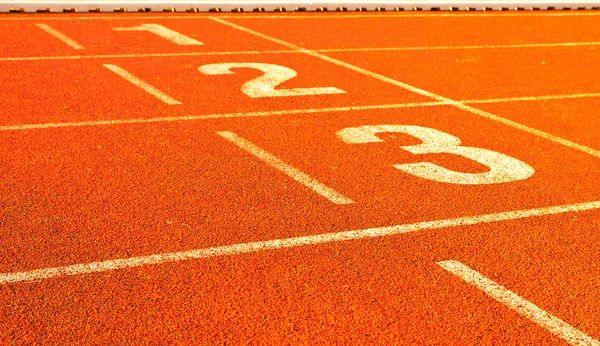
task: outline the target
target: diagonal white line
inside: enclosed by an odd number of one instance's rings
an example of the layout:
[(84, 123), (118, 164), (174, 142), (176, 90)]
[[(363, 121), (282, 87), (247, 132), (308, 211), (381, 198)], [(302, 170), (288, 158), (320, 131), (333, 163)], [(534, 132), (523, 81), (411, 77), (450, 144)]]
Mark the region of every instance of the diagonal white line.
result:
[(53, 36), (69, 46), (77, 50), (80, 50), (85, 48), (79, 44), (75, 41), (67, 36), (46, 24), (35, 24), (35, 25), (49, 34)]
[(465, 265), (457, 261), (450, 260), (438, 262), (441, 267), (459, 277), (468, 283), (478, 288), (494, 299), (512, 309), (546, 329), (552, 333), (560, 337), (572, 345), (583, 346), (600, 346), (600, 342), (596, 340), (562, 320), (509, 290)]
[(600, 209), (600, 200), (582, 203), (504, 212), (464, 217), (390, 226), (298, 237), (254, 242), (168, 253), (71, 265), (0, 274), (0, 284), (41, 280), (64, 276), (79, 275), (152, 265), (213, 257), (236, 255), (255, 252), (336, 242), (381, 237), (427, 230), (464, 226), (513, 220), (572, 212)]
[(225, 132), (217, 132), (217, 134), (233, 143), (242, 149), (253, 155), (302, 184), (314, 191), (316, 193), (326, 198), (330, 201), (336, 204), (352, 204), (354, 201), (346, 197), (303, 172), (291, 166), (272, 154), (266, 151), (247, 140), (231, 132), (223, 131)]
[(153, 86), (141, 80), (127, 71), (115, 65), (107, 64), (102, 65), (116, 74), (155, 97), (159, 99), (165, 103), (171, 105), (178, 105), (182, 103), (168, 95), (157, 89)]
[(509, 126), (566, 146), (600, 158), (600, 151), (576, 143), (548, 133), (527, 126), (495, 115), (459, 102), (416, 87), (353, 65), (308, 49), (303, 48), (287, 42), (235, 24), (226, 21), (215, 17), (210, 17), (212, 20), (262, 38), (302, 52), (307, 54), (359, 73), (402, 88), (415, 93), (443, 102), (461, 109), (483, 117)]

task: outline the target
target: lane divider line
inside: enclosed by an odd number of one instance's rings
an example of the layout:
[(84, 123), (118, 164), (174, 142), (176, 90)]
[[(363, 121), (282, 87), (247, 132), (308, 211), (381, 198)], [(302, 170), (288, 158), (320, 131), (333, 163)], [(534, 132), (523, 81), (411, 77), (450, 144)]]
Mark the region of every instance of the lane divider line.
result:
[(457, 46), (427, 46), (405, 47), (385, 47), (363, 48), (343, 48), (321, 49), (314, 49), (313, 51), (321, 53), (334, 52), (355, 52), (398, 51), (418, 51), (441, 50), (471, 50), (494, 49), (534, 48), (549, 48), (572, 47), (599, 46), (600, 42), (564, 42), (562, 43), (541, 43), (519, 44), (491, 45), (479, 45)]
[(460, 103), (467, 104), (477, 104), (500, 103), (509, 102), (532, 101), (559, 100), (564, 99), (592, 98), (600, 97), (600, 93), (581, 93), (579, 94), (571, 94), (553, 95), (531, 96), (520, 97), (504, 98), (489, 99), (477, 100), (466, 100), (460, 101)]
[(310, 109), (282, 110), (278, 111), (268, 111), (229, 113), (164, 117), (110, 120), (71, 122), (48, 123), (34, 124), (10, 125), (0, 126), (0, 131), (12, 131), (37, 129), (60, 128), (87, 126), (120, 125), (127, 124), (170, 122), (229, 118), (250, 117), (259, 117), (283, 115), (305, 114), (309, 114), (333, 112), (341, 112), (380, 109), (393, 109), (417, 107), (438, 106), (448, 104), (443, 102), (424, 102), (420, 103), (392, 104), (359, 106), (337, 107)]
[[(271, 54), (303, 54), (297, 50), (270, 50), (268, 51), (241, 51), (189, 52), (167, 53), (116, 54), (92, 55), (68, 56), (43, 56), (21, 57), (0, 57), (0, 61), (28, 61), (51, 60), (68, 60), (91, 59), (118, 58), (140, 58), (163, 57), (176, 57), (199, 56), (222, 55), (248, 55)], [(457, 46), (438, 46), (398, 47), (347, 48), (315, 49), (313, 51), (321, 53), (352, 52), (405, 51), (451, 50), (468, 50), (491, 49), (532, 48), (550, 48), (573, 47), (600, 46), (600, 42), (567, 42), (563, 43), (522, 44), (502, 45)]]
[(155, 97), (167, 104), (172, 105), (179, 105), (183, 103), (173, 98), (168, 95), (157, 89), (153, 86), (141, 80), (127, 71), (115, 65), (109, 64), (102, 65), (121, 77)]
[(303, 172), (291, 166), (272, 154), (257, 146), (251, 142), (231, 132), (224, 131), (222, 132), (217, 132), (217, 134), (231, 142), (247, 152), (255, 156), (264, 162), (314, 191), (316, 193), (326, 198), (330, 201), (336, 204), (351, 204), (356, 202), (346, 197)]
[[(12, 125), (8, 125), (0, 126), (0, 131), (11, 131), (69, 127), (93, 126), (118, 125), (144, 123), (173, 122), (178, 121), (192, 121), (212, 119), (273, 116), (282, 115), (326, 113), (331, 112), (345, 112), (380, 109), (395, 109), (419, 107), (429, 107), (449, 105), (451, 103), (433, 101), (435, 102), (427, 102), (355, 106), (319, 108), (313, 109), (294, 109), (290, 110), (226, 113), (199, 115), (148, 118), (126, 119), (73, 122), (47, 123)], [(582, 94), (558, 95), (532, 96), (492, 99), (474, 100), (464, 100), (459, 102), (465, 104), (479, 104), (513, 102), (554, 100), (567, 99), (590, 98), (600, 97), (600, 93), (584, 93)]]
[(497, 283), (460, 262), (452, 260), (436, 262), (437, 264), (446, 270), (459, 277), (464, 281), (478, 288), (494, 299), (510, 308), (561, 338), (572, 345), (585, 346), (600, 346), (600, 342), (596, 340), (562, 320)]
[(85, 48), (75, 41), (64, 34), (46, 24), (38, 23), (37, 22), (36, 26), (43, 30), (47, 33), (53, 36), (69, 46), (77, 50), (81, 50)]
[(306, 54), (348, 69), (356, 72), (402, 88), (409, 91), (428, 97), (438, 101), (447, 103), (458, 108), (520, 130), (586, 153), (596, 157), (600, 158), (600, 151), (576, 143), (548, 133), (527, 126), (495, 115), (459, 102), (416, 87), (376, 73), (308, 49), (302, 48), (293, 44), (229, 22), (216, 17), (209, 17), (213, 20), (228, 26), (278, 44), (306, 53)]
[(167, 263), (185, 261), (215, 257), (236, 255), (271, 250), (346, 241), (381, 237), (429, 230), (489, 223), (566, 213), (600, 209), (600, 201), (594, 201), (581, 203), (512, 211), (415, 223), (313, 235), (237, 244), (175, 252), (86, 263), (16, 272), (4, 273), (0, 274), (0, 284), (37, 281), (58, 277), (88, 274)]
[(163, 57), (183, 57), (206, 56), (233, 55), (249, 55), (272, 54), (296, 54), (300, 52), (293, 50), (278, 50), (274, 51), (229, 51), (217, 52), (219, 51), (211, 52), (189, 52), (167, 53), (153, 53), (131, 54), (115, 54), (93, 55), (67, 56), (46, 56), (24, 57), (6, 57), (0, 58), (0, 61), (28, 61), (51, 60), (78, 60), (82, 59), (129, 58), (140, 58)]

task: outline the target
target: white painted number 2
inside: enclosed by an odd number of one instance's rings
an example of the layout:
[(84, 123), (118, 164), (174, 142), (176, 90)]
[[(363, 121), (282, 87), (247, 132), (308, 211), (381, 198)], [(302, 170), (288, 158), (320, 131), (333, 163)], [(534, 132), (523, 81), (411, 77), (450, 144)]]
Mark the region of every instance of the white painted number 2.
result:
[(346, 128), (337, 132), (338, 138), (347, 143), (363, 143), (384, 142), (375, 134), (390, 132), (403, 133), (420, 139), (423, 143), (417, 145), (403, 146), (401, 148), (415, 154), (444, 153), (458, 155), (475, 161), (488, 167), (489, 171), (482, 173), (467, 173), (452, 171), (432, 163), (424, 162), (392, 165), (397, 169), (422, 178), (446, 183), (461, 184), (491, 184), (511, 182), (526, 179), (534, 174), (534, 169), (526, 163), (504, 154), (489, 150), (480, 148), (460, 146), (461, 142), (459, 138), (438, 130), (430, 128), (410, 125), (376, 125), (374, 126), (366, 126)]
[(256, 69), (264, 72), (264, 75), (244, 83), (241, 88), (241, 91), (250, 97), (254, 98), (269, 97), (296, 96), (331, 94), (343, 94), (345, 91), (332, 87), (300, 88), (274, 90), (278, 85), (297, 76), (297, 72), (290, 68), (273, 64), (259, 63), (219, 63), (200, 66), (199, 71), (204, 74), (209, 75), (218, 75), (233, 74), (231, 68), (247, 68)]

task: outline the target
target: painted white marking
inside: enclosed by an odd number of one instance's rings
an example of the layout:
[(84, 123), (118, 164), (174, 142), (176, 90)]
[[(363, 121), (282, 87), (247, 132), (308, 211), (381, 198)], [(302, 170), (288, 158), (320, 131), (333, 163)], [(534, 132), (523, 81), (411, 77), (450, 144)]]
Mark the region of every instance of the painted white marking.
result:
[(433, 106), (437, 106), (447, 104), (440, 102), (424, 102), (422, 103), (390, 104), (358, 106), (338, 107), (311, 109), (282, 110), (278, 111), (272, 111), (228, 113), (200, 115), (196, 115), (132, 119), (126, 119), (74, 122), (47, 123), (35, 124), (11, 125), (0, 126), (0, 131), (10, 131), (40, 129), (73, 127), (86, 126), (95, 126), (116, 125), (146, 123), (171, 122), (182, 121), (192, 121), (208, 119), (233, 118), (244, 117), (259, 117), (283, 115), (298, 114), (306, 114), (353, 111), (380, 109), (390, 109)]
[(432, 98), (438, 101), (443, 102), (461, 109), (483, 117), (529, 133), (597, 157), (600, 157), (600, 151), (572, 142), (562, 138), (527, 126), (466, 105), (459, 102), (436, 94), (393, 79), (327, 56), (295, 45), (287, 42), (226, 21), (222, 19), (214, 17), (208, 17), (213, 20), (239, 30), (273, 42), (278, 43), (289, 48), (296, 49), (307, 54), (346, 68), (353, 71), (360, 73), (418, 94)]
[(457, 261), (450, 260), (438, 262), (441, 267), (459, 277), (466, 282), (478, 288), (494, 299), (510, 308), (561, 338), (572, 345), (585, 346), (600, 346), (600, 342), (592, 338), (586, 334), (541, 308), (472, 269), (465, 265)]
[[(297, 50), (272, 50), (270, 51), (234, 51), (212, 52), (191, 52), (169, 53), (122, 54), (91, 55), (81, 56), (53, 56), (11, 57), (0, 57), (0, 61), (25, 61), (48, 60), (64, 60), (87, 59), (122, 58), (172, 57), (189, 56), (220, 55), (240, 55), (277, 54), (299, 54), (304, 53)], [(314, 51), (319, 53), (336, 52), (365, 52), (388, 51), (414, 51), (441, 50), (498, 49), (556, 47), (556, 48), (565, 47), (600, 46), (600, 42), (568, 42), (564, 43), (532, 44), (496, 45), (466, 46), (432, 46), (410, 47), (383, 47), (361, 48), (345, 48), (323, 49), (315, 49)]]
[(167, 95), (153, 86), (141, 80), (127, 71), (115, 65), (105, 64), (103, 66), (115, 73), (136, 86), (159, 99), (165, 103), (171, 105), (177, 105), (181, 104), (181, 102)]
[(297, 72), (290, 68), (274, 64), (258, 63), (220, 63), (216, 64), (210, 64), (201, 66), (197, 69), (202, 73), (208, 75), (222, 75), (233, 74), (231, 68), (249, 68), (258, 70), (264, 72), (264, 75), (244, 83), (240, 90), (251, 98), (274, 97), (299, 96), (331, 94), (342, 94), (347, 92), (334, 87), (316, 87), (310, 88), (274, 89), (279, 85), (297, 76)]
[[(335, 107), (311, 109), (303, 109), (272, 111), (228, 113), (169, 117), (163, 117), (136, 119), (125, 119), (93, 121), (30, 124), (16, 125), (8, 125), (0, 126), (0, 131), (10, 131), (55, 128), (89, 126), (95, 126), (116, 125), (140, 123), (175, 122), (176, 121), (193, 121), (209, 119), (246, 117), (258, 117), (297, 114), (307, 114), (354, 111), (381, 109), (395, 109), (419, 107), (430, 107), (448, 105), (451, 103), (433, 101), (435, 102), (428, 102), (397, 104), (369, 105), (361, 106)], [(562, 99), (568, 99), (600, 97), (600, 93), (589, 93), (587, 94), (556, 95), (521, 97), (482, 100), (471, 100), (459, 101), (462, 103), (475, 103), (479, 104), (488, 103), (531, 101)]]
[(152, 255), (63, 266), (0, 274), (0, 284), (41, 280), (64, 276), (88, 274), (158, 264), (248, 253), (336, 242), (374, 238), (420, 231), (497, 222), (572, 212), (600, 209), (600, 201), (513, 211), (449, 219), (422, 222), (416, 223), (323, 234), (245, 243), (185, 251), (157, 254)]
[(39, 24), (35, 24), (35, 25), (49, 34), (53, 36), (69, 46), (77, 50), (80, 50), (85, 48), (79, 44), (75, 41), (64, 34), (60, 32), (46, 24), (45, 24), (37, 23)]
[(289, 165), (280, 159), (245, 139), (231, 132), (223, 131), (225, 132), (217, 132), (217, 134), (230, 141), (242, 149), (253, 155), (285, 174), (309, 188), (318, 194), (326, 198), (336, 204), (351, 204), (355, 202), (344, 196), (301, 171)]
[(542, 43), (520, 44), (492, 45), (478, 45), (456, 46), (427, 46), (405, 47), (384, 47), (362, 48), (345, 48), (323, 49), (315, 49), (314, 51), (319, 53), (334, 52), (365, 52), (388, 51), (418, 51), (441, 50), (471, 50), (494, 49), (508, 49), (531, 48), (552, 48), (571, 47), (594, 46), (600, 45), (600, 42), (566, 42), (564, 43)]
[(178, 45), (203, 45), (203, 43), (187, 36), (158, 24), (143, 24), (134, 27), (124, 28), (123, 27), (117, 28), (113, 28), (113, 30), (118, 31), (147, 31), (167, 40), (172, 42)]
[(489, 171), (481, 173), (468, 173), (453, 171), (429, 162), (423, 162), (392, 165), (396, 168), (418, 177), (444, 183), (473, 185), (478, 184), (493, 184), (504, 183), (527, 179), (534, 174), (534, 169), (525, 163), (502, 153), (480, 148), (461, 146), (461, 140), (454, 136), (432, 128), (410, 125), (393, 125), (374, 125), (346, 128), (337, 132), (336, 136), (346, 143), (354, 144), (384, 142), (376, 134), (389, 132), (404, 133), (419, 139), (423, 142), (417, 145), (401, 146), (401, 148), (414, 154), (445, 153), (461, 156), (477, 162), (488, 167)]
[(475, 100), (466, 100), (460, 101), (460, 103), (467, 104), (475, 104), (498, 103), (510, 102), (529, 101), (534, 101), (555, 100), (566, 99), (589, 98), (600, 97), (600, 93), (584, 93), (580, 94), (571, 94), (555, 95), (533, 96), (518, 97), (504, 98), (491, 99)]
[(169, 53), (156, 53), (134, 54), (117, 54), (95, 55), (69, 56), (45, 56), (41, 57), (37, 56), (31, 57), (6, 57), (0, 58), (0, 61), (27, 61), (50, 60), (67, 60), (90, 59), (121, 58), (131, 58), (166, 57), (206, 56), (219, 55), (249, 55), (272, 54), (296, 54), (300, 52), (293, 50), (278, 50), (276, 51), (235, 51), (213, 52), (191, 52)]
[(491, 113), (463, 104), (452, 104), (456, 107), (473, 113), (489, 119), (526, 132), (527, 132), (554, 142), (583, 152), (596, 157), (600, 157), (600, 151), (562, 138), (540, 130), (535, 129), (511, 120), (497, 116)]

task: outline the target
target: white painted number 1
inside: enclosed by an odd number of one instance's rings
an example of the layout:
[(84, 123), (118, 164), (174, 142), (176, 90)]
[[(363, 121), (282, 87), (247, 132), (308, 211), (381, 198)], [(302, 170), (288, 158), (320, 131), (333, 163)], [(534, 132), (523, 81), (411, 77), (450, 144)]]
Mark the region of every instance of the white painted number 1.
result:
[(203, 45), (203, 43), (192, 38), (158, 24), (143, 24), (133, 27), (125, 28), (121, 27), (117, 28), (113, 28), (113, 30), (118, 31), (147, 31), (178, 45)]
[(482, 173), (467, 173), (452, 171), (432, 163), (424, 162), (392, 165), (398, 169), (419, 177), (440, 182), (458, 184), (490, 184), (511, 182), (526, 179), (534, 174), (534, 169), (525, 163), (507, 155), (486, 149), (471, 147), (460, 146), (460, 139), (444, 132), (430, 128), (410, 125), (377, 125), (346, 128), (336, 133), (339, 139), (347, 143), (363, 143), (384, 142), (375, 134), (389, 132), (404, 133), (420, 139), (423, 143), (417, 145), (403, 146), (401, 148), (415, 154), (444, 153), (458, 155), (470, 159), (488, 167), (489, 171)]
[(332, 87), (301, 88), (285, 89), (274, 89), (280, 84), (297, 76), (297, 72), (290, 68), (273, 64), (259, 63), (220, 63), (200, 66), (199, 71), (204, 74), (209, 75), (218, 75), (233, 74), (231, 68), (247, 68), (256, 69), (264, 72), (264, 75), (244, 83), (241, 88), (241, 91), (250, 97), (255, 98), (268, 97), (299, 96), (329, 94), (343, 94), (345, 91)]

